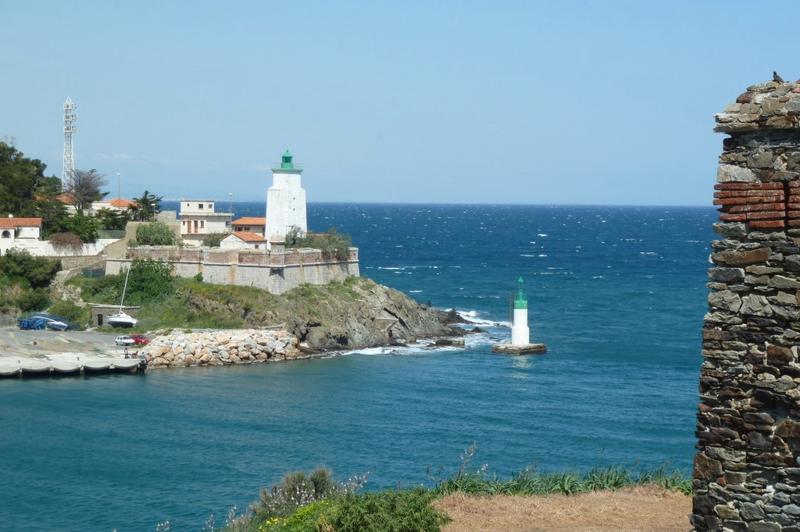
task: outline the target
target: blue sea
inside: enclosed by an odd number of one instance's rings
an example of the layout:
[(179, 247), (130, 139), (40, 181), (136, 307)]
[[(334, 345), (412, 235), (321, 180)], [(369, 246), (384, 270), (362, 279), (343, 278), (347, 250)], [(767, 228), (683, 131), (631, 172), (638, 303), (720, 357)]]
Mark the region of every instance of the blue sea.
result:
[[(245, 508), (262, 487), (279, 479), (283, 472), (329, 466), (341, 478), (368, 473), (367, 489), (417, 485), (458, 468), (460, 455), (473, 443), (478, 447), (473, 464), (505, 476), (531, 465), (543, 470), (583, 470), (611, 464), (650, 468), (665, 465), (689, 473), (692, 458), (706, 273), (714, 212), (711, 208), (651, 207), (345, 204), (309, 204), (309, 223), (315, 231), (332, 227), (349, 234), (360, 249), (362, 274), (442, 309), (455, 308), (489, 331), (469, 338), (466, 350), (367, 350), (321, 360), (268, 365), (152, 371), (144, 377), (120, 376), (0, 381), (0, 530), (153, 530), (156, 523), (169, 520), (173, 530), (198, 530), (213, 512), (219, 525), (230, 507)], [(508, 338), (508, 298), (521, 275), (528, 291), (532, 337), (550, 347), (543, 357), (509, 357), (490, 354), (492, 341)], [(263, 215), (263, 203), (233, 204), (236, 215)]]

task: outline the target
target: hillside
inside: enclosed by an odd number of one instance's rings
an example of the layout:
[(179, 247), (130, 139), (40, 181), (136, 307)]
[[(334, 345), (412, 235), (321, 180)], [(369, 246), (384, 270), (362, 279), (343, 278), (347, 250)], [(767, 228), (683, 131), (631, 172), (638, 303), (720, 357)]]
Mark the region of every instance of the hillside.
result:
[[(214, 285), (193, 279), (169, 278), (137, 283), (135, 267), (131, 275), (126, 303), (143, 306), (138, 315), (140, 322), (137, 329), (144, 331), (173, 328), (254, 328), (281, 324), (314, 350), (349, 349), (408, 342), (420, 338), (455, 335), (459, 332), (447, 326), (447, 314), (421, 305), (401, 292), (378, 284), (366, 278), (349, 278), (341, 283), (336, 282), (321, 286), (304, 285), (279, 296), (257, 288)], [(82, 303), (118, 303), (122, 280), (116, 275), (97, 279), (79, 277), (68, 281), (73, 297), (79, 297)], [(88, 320), (85, 312), (81, 319)]]

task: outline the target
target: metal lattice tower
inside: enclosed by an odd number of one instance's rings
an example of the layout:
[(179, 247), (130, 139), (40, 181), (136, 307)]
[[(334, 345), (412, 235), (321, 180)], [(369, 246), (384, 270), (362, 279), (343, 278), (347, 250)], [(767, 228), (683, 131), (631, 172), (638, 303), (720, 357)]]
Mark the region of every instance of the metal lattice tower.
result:
[(62, 188), (66, 188), (68, 184), (71, 180), (75, 171), (73, 135), (77, 129), (76, 125), (77, 116), (75, 112), (76, 108), (76, 104), (68, 97), (63, 106), (64, 112), (64, 148), (62, 166)]

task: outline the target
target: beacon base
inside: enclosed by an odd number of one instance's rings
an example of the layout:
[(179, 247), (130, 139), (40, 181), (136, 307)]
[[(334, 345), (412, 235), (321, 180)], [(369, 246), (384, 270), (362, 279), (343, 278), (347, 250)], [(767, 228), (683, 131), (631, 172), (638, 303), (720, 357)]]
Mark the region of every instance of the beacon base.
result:
[(547, 352), (547, 348), (545, 344), (539, 343), (535, 343), (531, 344), (524, 344), (520, 345), (508, 344), (497, 344), (492, 347), (492, 351), (499, 354), (514, 355), (542, 354)]

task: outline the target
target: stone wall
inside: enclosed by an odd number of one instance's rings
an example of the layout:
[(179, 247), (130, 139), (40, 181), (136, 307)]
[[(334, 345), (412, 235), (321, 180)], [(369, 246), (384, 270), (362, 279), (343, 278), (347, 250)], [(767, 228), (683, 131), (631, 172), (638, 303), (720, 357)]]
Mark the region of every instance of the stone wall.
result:
[(236, 250), (213, 248), (182, 248), (174, 246), (141, 246), (129, 249), (124, 258), (108, 258), (106, 262), (106, 275), (113, 275), (128, 267), (132, 260), (145, 258), (169, 262), (176, 276), (189, 278), (201, 273), (204, 281), (213, 284), (248, 286), (260, 288), (275, 294), (281, 294), (304, 283), (322, 285), (334, 281), (342, 281), (348, 277), (360, 275), (357, 248), (351, 248), (348, 260), (326, 259), (318, 249), (296, 249), (281, 251)]
[(155, 337), (150, 344), (140, 350), (140, 355), (144, 355), (150, 368), (200, 366), (219, 366), (235, 364), (250, 364), (290, 360), (304, 357), (298, 346), (298, 339), (283, 329), (248, 329), (246, 330), (224, 330), (181, 332), (175, 332)]
[(697, 530), (800, 531), (800, 365), (798, 361), (800, 327), (800, 84), (772, 82), (751, 87), (717, 117), (716, 131), (726, 133), (715, 186), (714, 204), (720, 206), (720, 222), (714, 226), (721, 239), (712, 242), (712, 268), (708, 271), (709, 309), (704, 321), (703, 350), (697, 430), (698, 448), (694, 465), (694, 493), (692, 523)]

